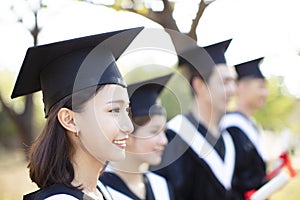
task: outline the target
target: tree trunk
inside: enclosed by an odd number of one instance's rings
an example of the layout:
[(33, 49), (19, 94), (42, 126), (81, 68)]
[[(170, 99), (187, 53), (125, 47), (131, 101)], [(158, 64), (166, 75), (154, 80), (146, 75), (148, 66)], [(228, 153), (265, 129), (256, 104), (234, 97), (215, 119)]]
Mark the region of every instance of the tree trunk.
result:
[(10, 107), (5, 103), (0, 94), (0, 102), (2, 106), (3, 109), (12, 120), (16, 127), (17, 133), (18, 137), (19, 135), (20, 143), (25, 147), (30, 146), (34, 138), (35, 134), (34, 135), (35, 132), (33, 126), (33, 96), (32, 94), (25, 97), (25, 108), (23, 113), (22, 114), (18, 114)]
[[(35, 136), (34, 121), (34, 114), (33, 109), (34, 111), (33, 95), (35, 94), (30, 94), (25, 97), (25, 99), (24, 112), (20, 114), (17, 113), (3, 101), (1, 94), (0, 95), (0, 103), (5, 111), (15, 124), (18, 136), (19, 136), (21, 144), (25, 148), (29, 147), (33, 141)], [(38, 10), (34, 11), (33, 10), (34, 18), (35, 16), (34, 21), (35, 24), (33, 28), (30, 32), (34, 40), (34, 46), (38, 45), (37, 44), (37, 40), (40, 30), (38, 26), (38, 21), (37, 19), (38, 15)], [(26, 155), (26, 158), (28, 158), (27, 151), (25, 151)], [(41, 6), (41, 1), (40, 4)]]
[(187, 35), (189, 36), (196, 41), (197, 41), (196, 29), (200, 19), (203, 14), (205, 9), (208, 5), (209, 4), (205, 4), (203, 0), (202, 0), (199, 5), (197, 14), (194, 20), (193, 21), (190, 32)]
[(165, 28), (170, 29), (175, 31), (179, 31), (179, 30), (173, 17), (172, 16), (172, 11), (170, 3), (168, 0), (163, 0), (164, 6), (164, 7), (163, 11), (159, 12), (154, 12), (150, 9), (148, 14), (149, 15), (145, 16), (152, 20), (158, 23), (164, 27)]

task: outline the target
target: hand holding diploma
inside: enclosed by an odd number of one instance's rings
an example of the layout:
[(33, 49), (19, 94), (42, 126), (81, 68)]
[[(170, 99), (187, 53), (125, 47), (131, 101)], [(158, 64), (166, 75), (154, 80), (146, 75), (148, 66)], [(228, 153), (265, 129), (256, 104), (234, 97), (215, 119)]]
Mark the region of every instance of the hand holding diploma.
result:
[(245, 195), (247, 200), (263, 200), (268, 198), (277, 191), (287, 184), (291, 178), (295, 177), (298, 173), (293, 168), (287, 152), (285, 152), (279, 157), (282, 159), (282, 163), (278, 168), (269, 173), (265, 180), (269, 180), (268, 182), (259, 189), (255, 191), (249, 191), (251, 192)]

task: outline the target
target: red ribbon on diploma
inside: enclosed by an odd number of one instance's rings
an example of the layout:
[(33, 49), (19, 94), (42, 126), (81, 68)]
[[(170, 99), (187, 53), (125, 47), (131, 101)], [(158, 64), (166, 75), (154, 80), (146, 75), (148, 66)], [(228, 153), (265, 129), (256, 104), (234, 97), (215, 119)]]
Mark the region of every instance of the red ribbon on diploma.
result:
[(265, 180), (268, 181), (275, 177), (281, 170), (284, 167), (286, 167), (291, 177), (295, 177), (297, 174), (296, 170), (294, 169), (293, 169), (290, 158), (289, 159), (288, 151), (286, 151), (282, 153), (279, 157), (281, 160), (281, 164), (276, 168), (272, 171), (266, 175)]
[[(269, 181), (259, 189), (257, 190), (251, 190), (247, 191), (244, 195), (246, 200), (251, 200), (256, 196), (265, 196), (272, 195), (268, 193), (270, 193), (270, 189), (267, 188), (277, 187), (279, 188), (286, 184), (288, 179), (291, 178), (295, 177), (297, 174), (296, 170), (292, 167), (292, 164), (288, 154), (288, 151), (284, 151), (279, 157), (281, 160), (281, 164), (265, 176), (265, 181)], [(281, 170), (285, 167), (287, 169), (288, 175), (284, 175), (283, 171), (281, 174)], [(273, 183), (274, 187), (272, 185)]]

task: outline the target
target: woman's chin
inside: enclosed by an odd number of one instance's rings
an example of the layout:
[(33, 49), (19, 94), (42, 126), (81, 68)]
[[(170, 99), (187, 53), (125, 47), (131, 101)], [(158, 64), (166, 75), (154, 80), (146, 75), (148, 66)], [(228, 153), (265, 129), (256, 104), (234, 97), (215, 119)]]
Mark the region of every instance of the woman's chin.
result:
[(157, 159), (152, 159), (149, 163), (149, 165), (156, 166), (154, 165), (159, 165), (160, 164), (162, 159), (160, 158), (155, 158)]
[(117, 162), (125, 160), (126, 154), (125, 150), (121, 150), (119, 151), (109, 155), (107, 158), (107, 161)]

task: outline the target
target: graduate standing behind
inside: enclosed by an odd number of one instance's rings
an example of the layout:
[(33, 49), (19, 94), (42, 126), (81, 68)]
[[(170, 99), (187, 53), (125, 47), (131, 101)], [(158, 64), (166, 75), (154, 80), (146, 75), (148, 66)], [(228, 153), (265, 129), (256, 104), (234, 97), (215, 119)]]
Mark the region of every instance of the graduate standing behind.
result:
[(118, 161), (124, 159), (125, 151), (123, 147), (129, 135), (134, 129), (129, 117), (129, 100), (125, 82), (117, 66), (115, 61), (126, 49), (142, 28), (130, 29), (90, 36), (29, 48), (25, 57), (12, 94), (13, 98), (33, 93), (41, 90), (43, 94), (43, 100), (45, 108), (46, 123), (41, 133), (31, 147), (29, 154), (29, 164), (30, 178), (40, 189), (23, 197), (27, 200), (57, 200), (62, 199), (67, 200), (82, 199), (96, 200), (111, 199), (106, 189), (97, 188), (98, 178), (107, 161)]
[(160, 164), (163, 151), (168, 142), (165, 134), (166, 114), (163, 107), (158, 103), (157, 99), (160, 93), (172, 75), (167, 75), (161, 77), (133, 84), (128, 86), (128, 92), (130, 96), (130, 102), (132, 113), (132, 119), (135, 129), (129, 138), (126, 147), (126, 159), (121, 162), (115, 162), (110, 164), (100, 178), (101, 182), (107, 187), (113, 199), (123, 200), (130, 199), (138, 200), (142, 199), (147, 200), (165, 200), (172, 199), (172, 193), (166, 180), (162, 177), (148, 171), (149, 165), (155, 165)]
[(231, 135), (233, 139), (236, 151), (236, 162), (232, 186), (233, 190), (238, 192), (240, 199), (244, 199), (244, 195), (248, 190), (257, 189), (263, 185), (266, 174), (266, 166), (264, 160), (263, 153), (261, 149), (260, 139), (261, 135), (258, 127), (256, 126), (252, 116), (254, 111), (263, 107), (265, 104), (268, 93), (265, 77), (264, 77), (259, 68), (259, 64), (263, 58), (259, 58), (236, 65), (235, 66), (237, 74), (237, 92), (235, 112), (227, 113), (222, 120), (221, 124), (222, 128), (226, 128)]
[(231, 96), (234, 94), (235, 90), (234, 78), (227, 66), (224, 54), (231, 40), (228, 40), (202, 48), (197, 46), (182, 53), (180, 59), (179, 68), (187, 70), (189, 75), (188, 79), (190, 83), (193, 94), (193, 103), (192, 107), (188, 113), (183, 115), (177, 115), (167, 123), (167, 135), (169, 142), (163, 157), (163, 161), (161, 165), (157, 167), (153, 167), (157, 173), (165, 177), (171, 183), (174, 188), (175, 199), (180, 200), (199, 200), (232, 199), (231, 186), (231, 179), (233, 174), (235, 153), (232, 139), (228, 132), (221, 133), (219, 126), (219, 120), (224, 113)]

